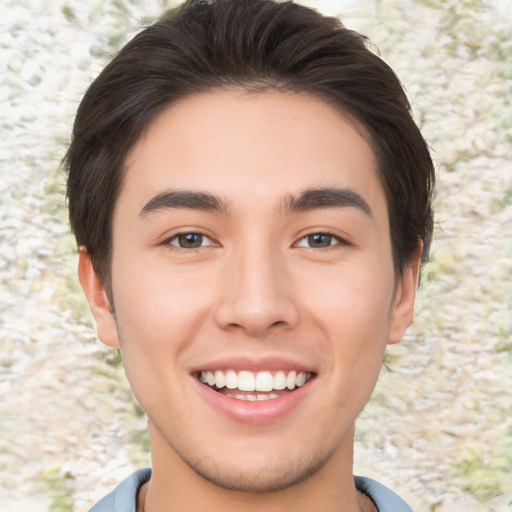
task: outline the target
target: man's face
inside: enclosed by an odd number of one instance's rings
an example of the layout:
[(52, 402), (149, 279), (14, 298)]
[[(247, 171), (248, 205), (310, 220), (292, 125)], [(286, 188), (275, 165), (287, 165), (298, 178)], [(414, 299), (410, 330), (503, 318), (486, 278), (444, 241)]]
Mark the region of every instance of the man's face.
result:
[(254, 94), (220, 91), (190, 97), (168, 108), (155, 120), (128, 158), (125, 178), (113, 217), (112, 287), (116, 317), (105, 311), (97, 316), (99, 337), (107, 344), (120, 347), (126, 371), (136, 397), (150, 419), (154, 465), (179, 464), (225, 488), (258, 491), (282, 489), (345, 459), (350, 463), (353, 422), (370, 396), (381, 366), (386, 343), (398, 341), (410, 321), (416, 276), (414, 268), (402, 281), (394, 276), (386, 201), (376, 173), (376, 160), (368, 143), (350, 123), (329, 106), (308, 96), (273, 92)]

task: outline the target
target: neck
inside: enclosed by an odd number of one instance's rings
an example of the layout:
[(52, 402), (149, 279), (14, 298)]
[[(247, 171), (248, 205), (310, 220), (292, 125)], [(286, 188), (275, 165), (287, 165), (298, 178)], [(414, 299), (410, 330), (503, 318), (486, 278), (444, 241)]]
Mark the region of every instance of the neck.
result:
[(156, 428), (150, 424), (150, 428), (153, 462), (153, 470), (151, 480), (140, 491), (137, 512), (157, 512), (163, 510), (186, 512), (193, 512), (200, 510), (211, 512), (237, 512), (241, 510), (252, 512), (264, 510), (270, 512), (287, 512), (294, 509), (303, 512), (316, 512), (320, 510), (328, 512), (371, 512), (375, 510), (370, 499), (357, 492), (355, 488), (352, 471), (353, 428), (325, 464), (307, 478), (284, 489), (270, 492), (254, 492), (226, 489), (208, 481), (190, 468), (176, 453), (162, 437)]

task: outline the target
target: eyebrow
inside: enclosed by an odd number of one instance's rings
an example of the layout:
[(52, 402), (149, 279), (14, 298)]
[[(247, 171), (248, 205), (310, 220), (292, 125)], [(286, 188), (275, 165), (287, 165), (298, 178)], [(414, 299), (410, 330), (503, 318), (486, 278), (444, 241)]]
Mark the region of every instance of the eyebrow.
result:
[(286, 198), (284, 205), (284, 213), (304, 212), (315, 209), (353, 207), (358, 209), (370, 217), (373, 217), (373, 213), (369, 205), (363, 197), (352, 189), (346, 188), (332, 188), (314, 188), (308, 189), (295, 196), (291, 195)]
[[(308, 211), (318, 209), (352, 207), (358, 209), (370, 217), (374, 217), (371, 208), (362, 196), (350, 188), (332, 188), (310, 188), (296, 195), (291, 194), (286, 197), (283, 210), (285, 214)], [(183, 190), (168, 190), (158, 194), (149, 200), (140, 211), (139, 216), (143, 218), (159, 211), (170, 209), (192, 209), (229, 215), (229, 203), (218, 196), (204, 192)]]
[(214, 195), (202, 192), (182, 190), (169, 190), (158, 194), (149, 200), (140, 211), (139, 216), (144, 217), (156, 212), (169, 209), (191, 209), (228, 214), (228, 206), (226, 201), (219, 197)]

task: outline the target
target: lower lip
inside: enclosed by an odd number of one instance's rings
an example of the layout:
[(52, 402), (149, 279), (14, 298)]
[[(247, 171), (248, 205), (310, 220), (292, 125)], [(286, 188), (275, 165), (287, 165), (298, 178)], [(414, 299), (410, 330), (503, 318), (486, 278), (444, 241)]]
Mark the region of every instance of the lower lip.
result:
[(247, 401), (234, 398), (227, 396), (215, 391), (202, 383), (196, 378), (194, 378), (201, 394), (212, 406), (233, 421), (253, 425), (262, 425), (274, 422), (284, 417), (297, 407), (301, 401), (305, 398), (313, 384), (314, 378), (309, 380), (305, 385), (277, 398), (258, 401)]

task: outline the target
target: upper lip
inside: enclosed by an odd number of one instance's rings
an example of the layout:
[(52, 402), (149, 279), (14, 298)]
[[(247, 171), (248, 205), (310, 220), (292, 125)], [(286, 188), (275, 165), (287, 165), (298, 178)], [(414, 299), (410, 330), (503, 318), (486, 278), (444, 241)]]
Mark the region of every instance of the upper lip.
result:
[(227, 370), (256, 372), (265, 371), (275, 371), (284, 370), (302, 372), (316, 373), (314, 368), (309, 364), (307, 365), (292, 359), (280, 356), (254, 357), (243, 356), (239, 357), (235, 357), (219, 358), (196, 365), (191, 370), (192, 374), (203, 371)]

